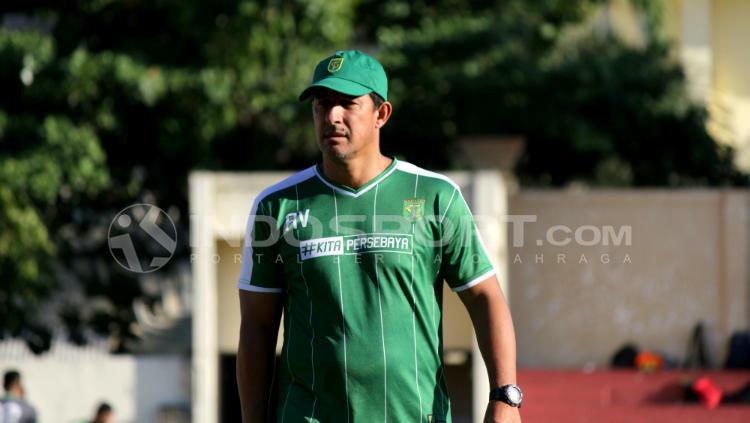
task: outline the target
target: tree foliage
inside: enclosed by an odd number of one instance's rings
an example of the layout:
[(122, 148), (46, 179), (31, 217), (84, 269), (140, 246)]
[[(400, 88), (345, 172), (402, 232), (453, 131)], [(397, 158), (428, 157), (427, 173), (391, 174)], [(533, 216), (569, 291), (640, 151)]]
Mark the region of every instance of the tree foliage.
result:
[(434, 167), (451, 167), (456, 156), (450, 145), (464, 135), (517, 134), (526, 138), (526, 150), (516, 170), (523, 185), (560, 186), (575, 182), (613, 186), (656, 186), (747, 185), (748, 177), (734, 168), (732, 150), (715, 142), (706, 130), (707, 114), (703, 106), (691, 103), (686, 95), (684, 74), (658, 29), (661, 11), (653, 2), (633, 1), (646, 15), (644, 31), (649, 41), (643, 46), (628, 46), (609, 31), (595, 31), (571, 41), (570, 28), (607, 2), (600, 1), (472, 2), (471, 8), (457, 1), (437, 2), (371, 2), (368, 16), (389, 16), (376, 22), (373, 34), (390, 75), (396, 111), (387, 129), (387, 146)]
[[(746, 183), (747, 177), (733, 169), (731, 151), (717, 145), (705, 130), (705, 110), (687, 101), (682, 71), (658, 36), (644, 47), (628, 47), (609, 34), (594, 35), (566, 44), (566, 29), (580, 22), (605, 0), (405, 1), (396, 0), (282, 1), (219, 0), (214, 2), (81, 0), (70, 3), (49, 1), (5, 6), (0, 13), (0, 273), (0, 337), (22, 337), (37, 352), (48, 348), (53, 328), (64, 327), (67, 338), (83, 344), (93, 332), (111, 337), (114, 351), (126, 351), (137, 337), (132, 308), (134, 299), (148, 297), (137, 276), (117, 267), (107, 252), (106, 229), (117, 211), (136, 202), (152, 202), (169, 211), (179, 228), (178, 260), (188, 255), (187, 216), (187, 173), (195, 168), (240, 170), (302, 167), (317, 157), (308, 105), (296, 102), (318, 60), (336, 49), (356, 47), (375, 54), (388, 69), (395, 115), (384, 131), (384, 150), (437, 169), (455, 165), (452, 143), (465, 134), (521, 134), (527, 139), (527, 150), (517, 170), (525, 184), (562, 185), (576, 181), (608, 185), (712, 185)], [(658, 11), (647, 2), (635, 2), (648, 10), (648, 33), (656, 33)]]
[[(114, 351), (127, 351), (137, 334), (132, 307), (133, 300), (147, 296), (136, 275), (119, 268), (109, 255), (105, 231), (117, 211), (133, 203), (150, 202), (170, 211), (179, 228), (177, 257), (187, 256), (187, 212), (187, 173), (194, 168), (221, 169), (260, 168), (310, 154), (310, 145), (305, 143), (302, 107), (292, 100), (307, 82), (310, 64), (350, 38), (352, 9), (347, 2), (195, 2), (191, 4), (175, 1), (81, 1), (68, 5), (57, 2), (5, 10), (0, 35), (0, 76), (3, 88), (0, 104), (0, 270), (4, 282), (0, 291), (0, 337), (21, 337), (37, 352), (49, 349), (53, 328), (64, 327), (68, 339), (83, 344), (94, 333), (110, 337)], [(321, 29), (321, 22), (337, 22)]]
[(452, 1), (426, 2), (365, 2), (361, 7), (367, 10), (362, 16), (373, 16), (368, 24), (390, 76), (396, 111), (386, 138), (408, 157), (420, 156), (426, 165), (440, 168), (452, 166), (453, 153), (451, 145), (458, 137), (468, 134), (506, 134), (520, 131), (515, 122), (528, 111), (533, 101), (528, 92), (539, 77), (540, 63), (554, 48), (564, 28), (581, 20), (601, 1), (593, 0), (563, 1), (549, 0), (530, 2), (513, 0), (472, 2)]

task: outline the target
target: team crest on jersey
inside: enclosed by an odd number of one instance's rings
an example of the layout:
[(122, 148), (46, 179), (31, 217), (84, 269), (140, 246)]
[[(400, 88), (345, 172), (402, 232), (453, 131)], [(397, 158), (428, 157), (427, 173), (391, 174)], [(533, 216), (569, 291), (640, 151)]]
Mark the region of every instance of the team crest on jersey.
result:
[(335, 57), (330, 60), (327, 68), (328, 72), (333, 73), (338, 72), (341, 68), (343, 64), (344, 58), (342, 57)]
[(424, 215), (424, 208), (425, 200), (417, 198), (412, 198), (410, 199), (405, 199), (403, 209), (403, 215), (407, 220), (414, 221), (420, 220)]

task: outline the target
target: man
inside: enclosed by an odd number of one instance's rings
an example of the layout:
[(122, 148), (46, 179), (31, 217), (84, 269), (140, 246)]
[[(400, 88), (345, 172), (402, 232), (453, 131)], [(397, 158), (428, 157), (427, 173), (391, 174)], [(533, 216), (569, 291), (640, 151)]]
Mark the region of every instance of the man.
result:
[[(381, 154), (379, 134), (391, 115), (385, 70), (374, 58), (357, 51), (340, 51), (318, 63), (310, 86), (300, 94), (300, 101), (312, 97), (315, 130), (323, 161), (263, 191), (255, 200), (248, 223), (240, 280), (241, 323), (237, 373), (244, 422), (264, 422), (274, 413), (279, 422), (450, 422), (450, 409), (442, 363), (441, 312), (443, 279), (457, 292), (471, 315), (495, 397), (488, 404), (486, 421), (518, 422), (521, 394), (515, 382), (515, 340), (510, 314), (491, 264), (459, 187), (446, 177)], [(282, 308), (284, 312), (284, 339), (276, 404), (269, 404), (278, 327)]]
[(25, 393), (20, 374), (18, 371), (12, 370), (5, 373), (3, 381), (3, 386), (5, 391), (5, 395), (0, 402), (0, 423), (34, 423), (37, 421), (35, 409), (24, 399)]
[(97, 407), (95, 413), (94, 418), (80, 423), (110, 423), (113, 421), (114, 415), (111, 405), (105, 402), (101, 402)]
[(108, 403), (104, 402), (99, 404), (97, 408), (95, 416), (91, 423), (110, 423), (113, 419), (113, 409)]

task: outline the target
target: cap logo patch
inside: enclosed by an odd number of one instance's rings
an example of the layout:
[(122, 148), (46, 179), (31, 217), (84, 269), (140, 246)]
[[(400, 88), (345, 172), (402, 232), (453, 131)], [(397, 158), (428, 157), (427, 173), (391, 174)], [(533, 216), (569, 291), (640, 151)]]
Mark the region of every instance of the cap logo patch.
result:
[(328, 72), (333, 73), (338, 72), (341, 68), (343, 64), (344, 58), (342, 57), (333, 57), (329, 62), (327, 68)]

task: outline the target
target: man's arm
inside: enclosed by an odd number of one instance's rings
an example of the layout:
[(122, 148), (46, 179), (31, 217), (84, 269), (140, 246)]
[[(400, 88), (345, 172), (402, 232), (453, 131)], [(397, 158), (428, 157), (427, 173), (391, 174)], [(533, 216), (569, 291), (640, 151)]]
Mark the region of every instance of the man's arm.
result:
[(241, 321), (236, 373), (239, 392), (243, 423), (266, 423), (268, 418), (270, 391), (275, 365), (275, 350), (284, 295), (275, 293), (259, 293), (240, 290)]
[[(486, 280), (470, 288), (458, 293), (470, 316), (476, 333), (479, 348), (488, 371), (490, 387), (493, 388), (516, 383), (516, 348), (514, 330), (511, 315), (496, 276), (492, 276)], [(499, 401), (490, 401), (485, 419), (486, 422), (520, 422), (519, 410)]]

